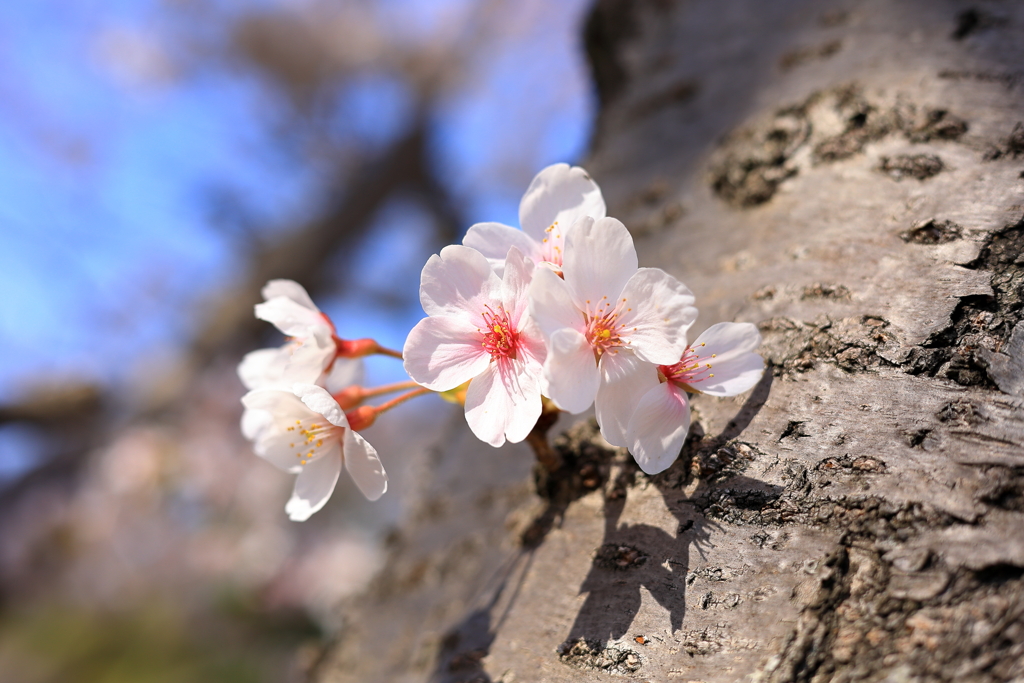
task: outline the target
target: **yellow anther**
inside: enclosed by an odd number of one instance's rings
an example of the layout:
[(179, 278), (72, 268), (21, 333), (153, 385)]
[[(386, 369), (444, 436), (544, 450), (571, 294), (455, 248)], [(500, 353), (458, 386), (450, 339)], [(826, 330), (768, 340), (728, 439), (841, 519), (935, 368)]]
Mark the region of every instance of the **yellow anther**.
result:
[(716, 358), (717, 356), (717, 354), (712, 354), (712, 358)]

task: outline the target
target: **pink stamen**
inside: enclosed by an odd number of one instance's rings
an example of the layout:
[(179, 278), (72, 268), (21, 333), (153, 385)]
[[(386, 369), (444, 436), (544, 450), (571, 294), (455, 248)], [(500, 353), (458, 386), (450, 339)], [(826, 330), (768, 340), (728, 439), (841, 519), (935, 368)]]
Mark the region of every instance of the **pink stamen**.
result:
[(594, 349), (595, 357), (599, 359), (608, 350), (628, 345), (630, 341), (622, 339), (622, 334), (625, 330), (619, 319), (627, 299), (620, 300), (615, 307), (603, 296), (601, 301), (594, 307), (588, 299), (585, 313), (586, 329), (585, 335), (588, 341)]
[(519, 348), (519, 333), (513, 326), (504, 308), (499, 305), (497, 313), (489, 306), (485, 306), (485, 310), (482, 315), (485, 327), (477, 329), (483, 336), (482, 347), (490, 353), (492, 360), (507, 358), (515, 359)]
[(659, 366), (659, 371), (667, 380), (680, 384), (693, 385), (713, 377), (711, 360), (715, 358), (717, 354), (702, 355), (703, 348), (706, 344), (702, 343), (697, 347), (688, 347), (680, 361), (672, 366)]

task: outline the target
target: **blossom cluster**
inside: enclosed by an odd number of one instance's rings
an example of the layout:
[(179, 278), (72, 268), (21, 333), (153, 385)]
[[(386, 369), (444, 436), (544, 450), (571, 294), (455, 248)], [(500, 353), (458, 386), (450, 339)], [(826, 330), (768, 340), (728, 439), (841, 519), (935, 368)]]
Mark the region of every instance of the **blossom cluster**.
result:
[[(344, 341), (298, 283), (279, 279), (268, 283), (255, 313), (290, 337), (284, 347), (254, 351), (238, 367), (246, 388), (242, 429), (258, 455), (298, 477), (286, 510), (293, 520), (304, 520), (326, 503), (344, 466), (366, 497), (372, 500), (386, 492), (387, 477), (374, 448), (359, 433), (386, 410), (427, 390), (458, 398), (473, 434), (494, 447), (525, 440), (546, 408), (580, 414), (593, 406), (603, 437), (613, 445), (628, 448), (643, 471), (652, 474), (666, 470), (678, 457), (690, 425), (690, 395), (732, 396), (747, 391), (759, 381), (765, 365), (756, 352), (761, 337), (753, 324), (724, 322), (713, 325), (691, 343), (686, 335), (698, 316), (693, 293), (674, 276), (658, 268), (640, 268), (631, 235), (621, 221), (608, 216), (600, 188), (583, 169), (558, 163), (541, 171), (529, 186), (519, 206), (520, 229), (497, 223), (473, 224), (460, 245), (449, 245), (429, 259), (421, 272), (420, 300), (426, 316), (410, 331), (401, 354), (369, 340)], [(411, 382), (368, 389), (361, 387), (361, 357), (372, 352), (400, 357)], [(404, 389), (413, 391), (376, 407), (362, 405), (367, 398)]]
[(290, 338), (281, 348), (259, 350), (247, 354), (238, 368), (239, 377), (249, 391), (243, 398), (242, 434), (253, 442), (257, 454), (284, 471), (298, 475), (292, 496), (285, 508), (291, 520), (304, 521), (323, 506), (332, 494), (343, 465), (364, 495), (371, 500), (379, 498), (387, 490), (387, 477), (376, 451), (358, 432), (352, 422), (365, 423), (366, 419), (357, 411), (346, 415), (345, 408), (353, 405), (345, 394), (331, 395), (327, 386), (356, 386), (362, 373), (362, 361), (357, 358), (371, 351), (376, 343), (345, 342), (337, 337), (332, 322), (316, 306), (302, 287), (291, 280), (272, 280), (263, 289), (264, 302), (255, 307), (256, 316), (271, 323)]
[(408, 376), (431, 390), (445, 392), (469, 381), (465, 402), (466, 419), (475, 436), (494, 446), (523, 440), (541, 415), (543, 396), (561, 410), (581, 414), (593, 405), (602, 435), (610, 444), (628, 448), (643, 471), (653, 474), (668, 468), (679, 454), (689, 426), (689, 393), (729, 396), (749, 390), (762, 376), (764, 362), (754, 351), (761, 342), (757, 329), (750, 323), (718, 323), (688, 345), (687, 332), (697, 318), (694, 295), (682, 282), (659, 268), (640, 268), (632, 237), (621, 221), (609, 216), (599, 187), (582, 168), (557, 163), (538, 173), (520, 203), (520, 229), (495, 223), (472, 225), (461, 244), (448, 246), (429, 259), (421, 275), (420, 299), (427, 316), (409, 334), (402, 354)]

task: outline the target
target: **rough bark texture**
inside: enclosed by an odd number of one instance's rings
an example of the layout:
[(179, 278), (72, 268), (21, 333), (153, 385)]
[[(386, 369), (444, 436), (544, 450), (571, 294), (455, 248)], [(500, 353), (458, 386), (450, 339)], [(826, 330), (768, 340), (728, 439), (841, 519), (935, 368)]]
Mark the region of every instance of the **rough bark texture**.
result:
[(750, 394), (729, 401), (697, 397), (691, 437), (675, 467), (653, 478), (640, 473), (627, 453), (606, 448), (585, 419), (555, 441), (567, 469), (535, 490), (527, 448), (492, 449), (474, 441), (458, 415), (423, 471), (418, 513), (393, 534), (388, 565), (367, 593), (347, 606), (344, 628), (312, 674), (317, 681), (601, 681), (624, 677), (647, 681), (1024, 681), (1024, 415), (1024, 125), (1024, 6), (1017, 2), (756, 0), (601, 0), (586, 27), (602, 108), (589, 169), (637, 240), (641, 262), (679, 275), (699, 297), (700, 329), (723, 319), (759, 323), (771, 371)]

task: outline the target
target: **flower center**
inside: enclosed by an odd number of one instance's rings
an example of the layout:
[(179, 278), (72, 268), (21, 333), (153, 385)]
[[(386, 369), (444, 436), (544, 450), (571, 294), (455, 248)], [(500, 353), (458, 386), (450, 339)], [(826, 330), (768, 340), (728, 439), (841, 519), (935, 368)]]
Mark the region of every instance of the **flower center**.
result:
[(342, 438), (345, 429), (328, 422), (322, 423), (309, 419), (307, 420), (296, 420), (294, 425), (287, 427), (287, 432), (295, 432), (296, 442), (289, 443), (289, 447), (297, 449), (296, 456), (302, 465), (317, 459), (323, 454), (325, 447), (329, 447), (331, 443)]
[[(592, 302), (588, 300), (585, 318), (587, 327), (585, 335), (594, 350), (595, 358), (599, 359), (606, 351), (618, 347), (627, 346), (630, 342), (622, 338), (622, 334), (625, 330), (619, 320), (621, 310), (627, 299), (622, 299), (614, 308), (606, 296), (602, 298), (592, 309)], [(626, 310), (631, 312), (631, 308)]]
[(483, 336), (482, 346), (491, 356), (492, 360), (497, 360), (503, 358), (510, 358), (515, 359), (519, 345), (519, 334), (510, 321), (508, 315), (503, 307), (499, 305), (498, 311), (494, 311), (489, 305), (483, 313), (484, 328), (478, 328)]
[(546, 236), (542, 240), (542, 245), (541, 252), (543, 261), (552, 263), (560, 268), (562, 265), (564, 240), (561, 229), (558, 226), (558, 221), (554, 221), (549, 227), (545, 229)]
[(713, 377), (711, 360), (716, 358), (716, 354), (702, 355), (702, 351), (706, 343), (702, 343), (697, 347), (688, 347), (679, 363), (669, 366), (659, 366), (659, 370), (666, 380), (685, 385), (693, 385)]

